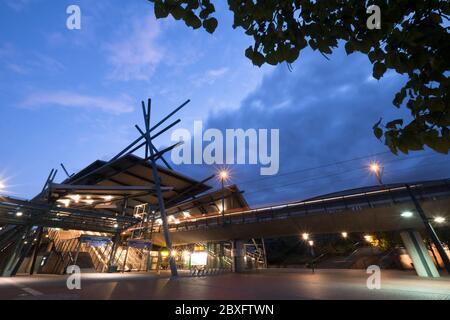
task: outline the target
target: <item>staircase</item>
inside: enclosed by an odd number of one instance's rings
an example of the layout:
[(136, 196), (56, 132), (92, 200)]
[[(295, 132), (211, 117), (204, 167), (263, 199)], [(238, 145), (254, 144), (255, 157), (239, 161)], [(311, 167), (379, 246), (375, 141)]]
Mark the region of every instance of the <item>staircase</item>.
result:
[(266, 266), (266, 259), (264, 254), (264, 250), (262, 244), (258, 244), (255, 239), (252, 239), (252, 243), (250, 244), (245, 245), (246, 252), (245, 253), (246, 261), (251, 261), (252, 265), (256, 268), (265, 268)]

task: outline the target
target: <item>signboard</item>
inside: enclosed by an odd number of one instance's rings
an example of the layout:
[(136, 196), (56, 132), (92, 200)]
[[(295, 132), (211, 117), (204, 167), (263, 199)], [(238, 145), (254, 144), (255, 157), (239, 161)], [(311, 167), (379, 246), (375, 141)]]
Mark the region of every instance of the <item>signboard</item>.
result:
[(82, 243), (86, 243), (90, 245), (95, 247), (99, 247), (109, 243), (111, 242), (111, 239), (108, 237), (91, 235), (84, 234), (86, 235), (82, 235), (79, 237), (79, 241)]
[(150, 248), (152, 244), (151, 240), (139, 239), (130, 239), (127, 241), (129, 247), (132, 247), (140, 249), (148, 249)]

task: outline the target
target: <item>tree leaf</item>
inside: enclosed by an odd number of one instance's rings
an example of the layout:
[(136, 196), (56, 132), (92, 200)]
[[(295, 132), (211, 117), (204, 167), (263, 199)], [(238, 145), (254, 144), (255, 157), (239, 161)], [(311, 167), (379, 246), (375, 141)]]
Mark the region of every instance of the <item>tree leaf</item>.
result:
[(402, 124), (403, 126), (403, 120), (401, 119), (398, 119), (391, 121), (386, 124), (386, 128), (391, 129), (396, 129), (397, 125), (401, 126)]
[(214, 32), (218, 25), (218, 23), (217, 19), (212, 17), (212, 18), (207, 19), (203, 21), (203, 26), (207, 32), (212, 34)]
[(192, 11), (188, 11), (184, 20), (186, 24), (187, 25), (195, 29), (197, 29), (201, 27), (202, 26), (202, 22), (201, 21)]
[(381, 139), (381, 138), (383, 134), (383, 130), (381, 128), (377, 127), (376, 127), (374, 128), (373, 129), (374, 135), (378, 138), (376, 139)]
[(160, 1), (156, 1), (154, 5), (154, 10), (155, 16), (158, 20), (160, 18), (165, 18), (168, 16), (169, 12), (165, 6), (161, 4), (161, 2)]
[(380, 62), (376, 62), (374, 65), (373, 70), (373, 77), (378, 80), (381, 78), (386, 71), (386, 66), (385, 64)]

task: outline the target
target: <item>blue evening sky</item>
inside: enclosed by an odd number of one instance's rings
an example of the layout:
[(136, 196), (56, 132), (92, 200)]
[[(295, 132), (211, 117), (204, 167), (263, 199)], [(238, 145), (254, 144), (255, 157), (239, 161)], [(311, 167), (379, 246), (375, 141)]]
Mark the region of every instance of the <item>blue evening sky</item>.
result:
[[(97, 159), (107, 159), (136, 137), (135, 124), (142, 124), (140, 101), (149, 97), (153, 99), (153, 118), (158, 119), (187, 99), (192, 101), (180, 114), (183, 128), (192, 129), (193, 120), (202, 120), (208, 128), (280, 128), (280, 171), (278, 176), (260, 178), (258, 166), (240, 165), (232, 166), (232, 183), (237, 183), (247, 192), (250, 203), (255, 205), (303, 198), (323, 193), (376, 183), (366, 170), (354, 170), (374, 160), (385, 161), (385, 180), (390, 182), (449, 177), (448, 156), (437, 155), (429, 150), (399, 157), (383, 154), (314, 170), (298, 171), (340, 161), (387, 151), (386, 147), (373, 136), (371, 127), (381, 116), (390, 119), (408, 114), (404, 111), (395, 109), (390, 101), (405, 79), (393, 73), (387, 73), (380, 82), (372, 79), (370, 63), (365, 56), (355, 54), (347, 57), (341, 47), (327, 60), (316, 52), (305, 50), (290, 72), (286, 65), (258, 68), (245, 58), (244, 51), (252, 42), (241, 29), (232, 30), (232, 18), (224, 1), (218, 1), (219, 26), (213, 36), (202, 30), (192, 30), (174, 19), (154, 20), (152, 4), (145, 0), (122, 1), (118, 0), (89, 1), (13, 0), (0, 0), (0, 178), (7, 186), (7, 193), (22, 197), (31, 197), (39, 191), (50, 169), (58, 168), (61, 161), (73, 173)], [(81, 30), (67, 30), (66, 25), (66, 8), (73, 3), (81, 7)], [(183, 166), (177, 169), (199, 180), (214, 172), (215, 166)], [(168, 146), (170, 133), (158, 140), (159, 146)], [(57, 180), (64, 179), (64, 174), (60, 171)]]

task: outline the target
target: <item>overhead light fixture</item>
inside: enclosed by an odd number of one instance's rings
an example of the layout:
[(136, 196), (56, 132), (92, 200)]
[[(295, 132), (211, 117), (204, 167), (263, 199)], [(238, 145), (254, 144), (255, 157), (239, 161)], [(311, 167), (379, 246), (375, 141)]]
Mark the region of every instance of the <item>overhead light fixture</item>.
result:
[(19, 217), (23, 216), (23, 212), (19, 211), (17, 213), (16, 211), (16, 216)]
[(171, 256), (175, 257), (177, 255), (177, 251), (176, 250), (172, 250), (171, 252)]
[(113, 198), (113, 196), (108, 195), (103, 197), (105, 201), (111, 201)]
[(434, 222), (439, 223), (443, 223), (447, 220), (443, 217), (435, 217), (434, 220)]
[(405, 218), (408, 218), (413, 216), (413, 212), (409, 211), (405, 211), (401, 213), (401, 216)]
[(192, 216), (191, 215), (189, 211), (184, 211), (182, 212), (184, 217), (184, 218), (188, 218)]
[(116, 223), (114, 224), (114, 228), (118, 228), (119, 225)]
[(79, 203), (79, 202), (81, 198), (81, 196), (79, 195), (71, 195), (70, 197), (75, 203)]
[(302, 236), (303, 240), (308, 240), (309, 238), (309, 234), (307, 233), (303, 233)]
[(63, 204), (64, 204), (65, 207), (69, 207), (71, 200), (69, 199), (58, 199), (57, 201)]

